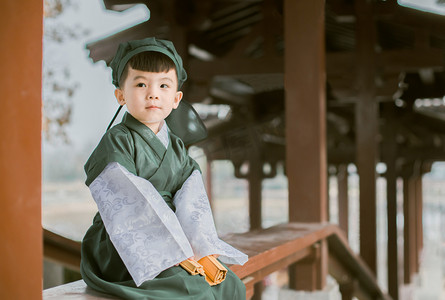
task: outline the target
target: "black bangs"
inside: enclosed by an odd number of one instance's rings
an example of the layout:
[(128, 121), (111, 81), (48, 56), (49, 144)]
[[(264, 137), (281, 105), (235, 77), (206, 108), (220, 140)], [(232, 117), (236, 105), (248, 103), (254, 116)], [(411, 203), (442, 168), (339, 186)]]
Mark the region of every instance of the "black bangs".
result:
[(176, 69), (174, 62), (166, 55), (159, 52), (143, 52), (138, 54), (137, 54), (130, 59), (128, 63), (133, 69), (141, 71), (152, 72), (167, 72), (172, 69)]

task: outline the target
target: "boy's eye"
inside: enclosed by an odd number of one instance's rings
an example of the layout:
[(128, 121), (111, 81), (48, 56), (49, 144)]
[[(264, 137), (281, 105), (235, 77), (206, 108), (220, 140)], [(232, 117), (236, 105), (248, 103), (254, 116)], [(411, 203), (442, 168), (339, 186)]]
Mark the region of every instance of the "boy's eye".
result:
[(137, 87), (145, 87), (147, 86), (143, 83), (139, 83), (138, 82)]
[(168, 88), (168, 85), (166, 84), (161, 84), (161, 86), (159, 87), (164, 88)]

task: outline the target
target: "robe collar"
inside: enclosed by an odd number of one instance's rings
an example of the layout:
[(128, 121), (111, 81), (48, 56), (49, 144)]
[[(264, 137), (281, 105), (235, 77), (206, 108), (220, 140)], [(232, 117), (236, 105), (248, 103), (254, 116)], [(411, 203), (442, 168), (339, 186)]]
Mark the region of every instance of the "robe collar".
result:
[(152, 130), (148, 127), (133, 117), (130, 113), (126, 112), (123, 117), (122, 122), (125, 126), (134, 131), (138, 133), (144, 140), (155, 152), (159, 157), (160, 159), (164, 159), (163, 158), (167, 149), (164, 145)]

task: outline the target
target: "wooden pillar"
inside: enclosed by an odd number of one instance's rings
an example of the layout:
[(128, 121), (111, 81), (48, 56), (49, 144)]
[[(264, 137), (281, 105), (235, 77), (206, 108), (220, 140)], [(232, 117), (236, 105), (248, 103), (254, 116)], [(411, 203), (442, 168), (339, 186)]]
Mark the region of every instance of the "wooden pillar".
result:
[(348, 185), (348, 176), (347, 165), (339, 165), (337, 168), (337, 174), (338, 196), (338, 205), (339, 223), (339, 227), (345, 232), (346, 238), (348, 238), (349, 226), (349, 208)]
[(395, 107), (393, 103), (387, 103), (384, 107), (384, 111), (386, 123), (383, 134), (384, 139), (385, 155), (384, 160), (387, 168), (385, 176), (386, 180), (387, 208), (387, 230), (388, 234), (387, 241), (387, 265), (388, 291), (393, 300), (398, 300), (398, 287), (399, 283), (398, 276), (398, 248), (397, 243), (398, 239), (397, 228), (397, 175), (396, 164), (397, 154), (396, 133), (395, 123), (394, 119), (396, 118), (394, 110)]
[(415, 237), (416, 233), (415, 226), (415, 179), (411, 176), (405, 176), (403, 179), (403, 197), (404, 201), (403, 205), (404, 211), (404, 283), (407, 284), (411, 283), (412, 276), (415, 272), (415, 257), (416, 253), (415, 248), (416, 242)]
[[(248, 162), (248, 172), (244, 173), (241, 171), (243, 163), (239, 161), (233, 163), (235, 171), (235, 176), (238, 178), (245, 178), (248, 182), (249, 211), (250, 230), (253, 230), (262, 228), (262, 189), (263, 169), (263, 165), (260, 153), (260, 149), (254, 149)], [(254, 293), (251, 300), (261, 300), (263, 288), (262, 282), (259, 282), (254, 285)]]
[[(249, 162), (248, 180), (249, 198), (249, 210), (250, 226), (250, 230), (261, 229), (262, 227), (262, 187), (263, 165), (260, 156), (253, 153), (251, 159)], [(262, 293), (264, 288), (262, 282), (259, 282), (254, 285), (254, 294), (251, 300), (262, 300)]]
[(387, 161), (386, 181), (387, 187), (387, 229), (388, 233), (387, 242), (387, 262), (388, 290), (393, 300), (398, 300), (398, 253), (397, 242), (398, 238), (397, 231), (397, 182), (395, 160), (393, 161)]
[(328, 166), (328, 171), (326, 175), (327, 176), (326, 187), (326, 213), (328, 222), (332, 222), (331, 214), (331, 210), (330, 206), (332, 202), (330, 198), (330, 179), (331, 175), (329, 171), (329, 167)]
[(301, 1), (285, 0), (285, 85), (286, 107), (286, 168), (289, 184), (289, 221), (310, 222), (323, 222), (327, 220), (326, 209), (327, 170), (326, 147), (326, 118), (325, 87), (326, 81), (324, 37), (324, 1), (320, 0), (308, 1)]
[(1, 102), (2, 112), (0, 119), (0, 133), (2, 140), (0, 144), (0, 171), (2, 175), (0, 182), (0, 295), (0, 299), (42, 299), (42, 239), (41, 216), (41, 124), (42, 42), (43, 1), (25, 1), (5, 0), (0, 5), (2, 16), (0, 23), (0, 38), (3, 46), (0, 51), (2, 92)]
[(249, 208), (250, 226), (250, 230), (258, 229), (262, 228), (262, 185), (263, 165), (259, 157), (255, 155), (249, 162), (248, 184), (249, 194)]
[(417, 175), (414, 180), (415, 190), (415, 225), (414, 223), (416, 235), (415, 236), (415, 273), (418, 273), (420, 270), (420, 256), (423, 246), (423, 205), (423, 199), (422, 178), (422, 174)]
[[(323, 257), (328, 255), (327, 240), (323, 240), (319, 243), (314, 245), (313, 253), (314, 254), (294, 264), (289, 267), (289, 287), (293, 289), (300, 290), (314, 291), (322, 289), (325, 285), (326, 279), (322, 277), (325, 267), (321, 265), (325, 262), (324, 261)], [(323, 272), (319, 271), (322, 270)]]
[(422, 177), (424, 173), (429, 172), (432, 165), (418, 162), (414, 162), (406, 169), (410, 169), (404, 176), (404, 283), (411, 283), (412, 275), (420, 271), (420, 255), (423, 245), (423, 200)]
[[(325, 91), (326, 79), (325, 56), (325, 35), (324, 31), (325, 23), (325, 0), (302, 1), (284, 0), (285, 68), (286, 146), (286, 168), (289, 184), (289, 222), (327, 222), (327, 175), (326, 140), (326, 98)], [(308, 266), (297, 265), (290, 268), (290, 277), (297, 281), (289, 283), (291, 287), (304, 290), (321, 289), (326, 285), (327, 265), (327, 255), (324, 249), (320, 256)], [(311, 283), (300, 284), (298, 279), (304, 276), (311, 279)]]
[(416, 186), (417, 208), (416, 210), (417, 214), (417, 252), (419, 256), (423, 249), (424, 242), (423, 231), (423, 175), (430, 172), (432, 167), (432, 162), (423, 162), (420, 169), (420, 175), (417, 182)]
[(344, 283), (340, 283), (339, 285), (339, 289), (342, 296), (342, 300), (350, 300), (354, 299), (354, 295), (356, 290), (357, 290), (358, 286), (357, 280), (353, 279), (352, 279), (349, 281)]
[(373, 272), (375, 275), (377, 270), (376, 255), (377, 251), (376, 230), (376, 173), (375, 169), (377, 158), (377, 138), (378, 116), (377, 104), (375, 100), (375, 86), (374, 81), (376, 60), (374, 51), (376, 38), (376, 30), (373, 15), (372, 1), (362, 0), (355, 0), (356, 20), (356, 55), (358, 98), (355, 109), (356, 139), (356, 160), (359, 177), (360, 207), (360, 254)]

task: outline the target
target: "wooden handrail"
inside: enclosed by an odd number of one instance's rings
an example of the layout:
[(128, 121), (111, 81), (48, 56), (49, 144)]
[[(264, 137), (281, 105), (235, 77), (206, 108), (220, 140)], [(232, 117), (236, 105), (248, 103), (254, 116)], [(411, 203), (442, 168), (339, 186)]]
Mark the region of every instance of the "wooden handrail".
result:
[(357, 284), (353, 294), (360, 299), (392, 299), (381, 290), (372, 272), (359, 256), (355, 254), (349, 246), (344, 234), (338, 226), (331, 224), (287, 223), (260, 230), (253, 231), (241, 234), (233, 234), (224, 238), (225, 241), (249, 255), (249, 261), (243, 266), (234, 265), (230, 268), (242, 279), (249, 277), (250, 281), (245, 285), (248, 288), (269, 274), (313, 254), (314, 246), (326, 238), (328, 242), (329, 256), (329, 273), (336, 279), (339, 284), (345, 284), (350, 280)]
[(393, 299), (387, 294), (383, 293), (379, 286), (373, 273), (360, 256), (356, 255), (350, 247), (345, 238), (343, 233), (337, 226), (336, 233), (331, 235), (327, 238), (329, 250), (329, 274), (334, 277), (340, 286), (344, 284), (347, 285), (354, 284), (354, 295), (359, 299), (367, 299), (371, 300), (378, 299)]
[[(230, 266), (231, 270), (241, 278), (246, 286), (248, 299), (253, 295), (253, 284), (261, 281), (264, 277), (287, 266), (313, 255), (317, 245), (324, 240), (328, 241), (329, 257), (329, 273), (336, 279), (340, 286), (353, 283), (354, 288), (352, 294), (360, 299), (392, 299), (381, 290), (374, 275), (360, 257), (353, 252), (339, 227), (333, 224), (287, 223), (260, 230), (243, 233), (226, 235), (223, 239), (230, 244), (249, 255), (249, 260), (244, 266), (234, 265)], [(80, 261), (80, 243), (65, 238), (44, 229), (45, 257), (58, 262), (72, 269), (78, 269)]]
[(53, 261), (62, 265), (66, 268), (76, 271), (80, 271), (81, 247), (81, 243), (67, 238), (50, 231), (46, 229), (43, 229), (44, 253), (44, 258)]

